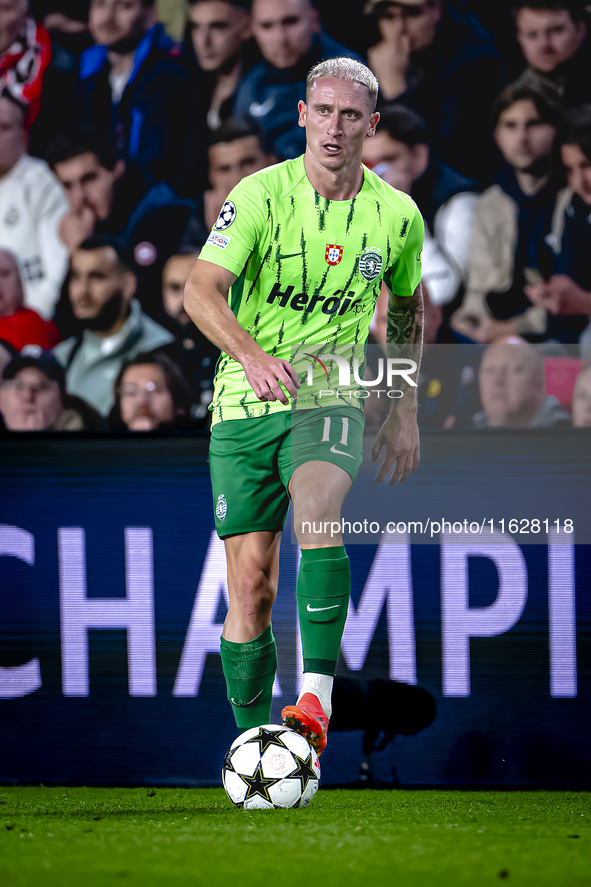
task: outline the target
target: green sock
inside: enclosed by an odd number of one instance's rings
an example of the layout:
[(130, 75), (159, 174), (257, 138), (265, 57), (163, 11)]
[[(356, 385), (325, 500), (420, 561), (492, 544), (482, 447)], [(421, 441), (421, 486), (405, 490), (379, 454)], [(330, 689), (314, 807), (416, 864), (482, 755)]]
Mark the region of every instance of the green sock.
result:
[(334, 676), (347, 615), (350, 592), (350, 575), (349, 562), (344, 546), (303, 550), (298, 575), (296, 593), (304, 662), (304, 671)]
[(238, 643), (227, 641), (222, 635), (220, 649), (223, 670), (227, 687), (227, 698), (231, 703), (237, 727), (243, 730), (269, 723), (272, 697), (272, 689), (277, 667), (277, 656), (276, 645), (271, 625), (258, 636), (246, 643)]

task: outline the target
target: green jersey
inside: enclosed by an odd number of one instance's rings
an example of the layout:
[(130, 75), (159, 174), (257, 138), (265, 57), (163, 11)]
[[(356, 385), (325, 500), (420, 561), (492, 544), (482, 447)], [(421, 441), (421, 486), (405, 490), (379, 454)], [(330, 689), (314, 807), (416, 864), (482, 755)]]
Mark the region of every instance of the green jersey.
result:
[[(302, 156), (257, 172), (241, 181), (229, 195), (199, 257), (228, 270), (238, 277), (230, 289), (229, 305), (241, 325), (269, 355), (289, 360), (295, 349), (308, 343), (331, 342), (333, 346), (365, 344), (382, 281), (397, 295), (411, 297), (421, 278), (421, 257), (424, 229), (420, 212), (410, 197), (394, 189), (365, 167), (361, 191), (352, 200), (334, 201), (321, 197), (308, 180)], [(225, 419), (243, 419), (291, 409), (291, 405), (261, 402), (254, 394), (239, 363), (222, 352), (218, 366), (212, 403), (213, 423)]]

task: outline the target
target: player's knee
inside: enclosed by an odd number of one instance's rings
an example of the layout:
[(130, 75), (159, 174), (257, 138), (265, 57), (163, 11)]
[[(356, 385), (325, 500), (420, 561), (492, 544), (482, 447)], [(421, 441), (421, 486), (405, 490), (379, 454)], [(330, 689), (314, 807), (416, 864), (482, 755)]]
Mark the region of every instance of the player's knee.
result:
[(241, 575), (235, 585), (235, 606), (239, 609), (243, 616), (248, 617), (254, 614), (259, 618), (269, 615), (275, 599), (276, 589), (262, 569)]
[(300, 523), (304, 521), (320, 523), (328, 522), (339, 519), (339, 514), (340, 508), (331, 492), (327, 490), (317, 490), (294, 503), (294, 519)]

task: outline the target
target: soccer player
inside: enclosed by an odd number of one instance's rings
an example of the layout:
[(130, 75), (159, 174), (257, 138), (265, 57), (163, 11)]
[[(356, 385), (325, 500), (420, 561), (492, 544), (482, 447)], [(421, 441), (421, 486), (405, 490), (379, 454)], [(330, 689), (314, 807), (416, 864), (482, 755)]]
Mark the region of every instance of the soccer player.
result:
[[(340, 521), (341, 506), (362, 461), (363, 414), (354, 397), (326, 408), (303, 409), (297, 403), (298, 375), (289, 360), (295, 349), (312, 350), (306, 343), (330, 342), (331, 348), (364, 344), (382, 281), (389, 289), (388, 342), (420, 346), (422, 336), (421, 255), (424, 228), (420, 213), (409, 196), (398, 192), (361, 165), (363, 142), (375, 134), (378, 81), (365, 65), (345, 57), (320, 62), (308, 75), (306, 102), (299, 101), (299, 125), (306, 130), (306, 154), (245, 177), (230, 194), (190, 276), (185, 291), (185, 311), (222, 352), (215, 384), (210, 459), (216, 528), (226, 547), (230, 604), (221, 640), (221, 660), (237, 725), (242, 730), (268, 723), (277, 658), (270, 613), (277, 591), (280, 538), (291, 498), (295, 530), (302, 552), (296, 592), (304, 661), (303, 689), (296, 704), (283, 709), (284, 723), (302, 733), (319, 753), (325, 749), (333, 680), (348, 608), (350, 589), (349, 562), (340, 536), (314, 531), (320, 522)], [(375, 479), (380, 483), (393, 468), (389, 483), (404, 482), (420, 460), (413, 381), (408, 379), (373, 445), (374, 460), (385, 445), (387, 453)], [(298, 446), (291, 446), (297, 431)]]

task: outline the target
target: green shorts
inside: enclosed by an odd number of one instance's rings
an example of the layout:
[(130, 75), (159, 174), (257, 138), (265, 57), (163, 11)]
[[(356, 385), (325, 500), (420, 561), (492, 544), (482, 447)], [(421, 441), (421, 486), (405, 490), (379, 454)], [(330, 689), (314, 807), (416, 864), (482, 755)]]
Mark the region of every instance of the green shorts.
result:
[(281, 412), (262, 417), (223, 420), (213, 426), (210, 447), (210, 465), (216, 529), (220, 538), (257, 531), (279, 532), (283, 529), (290, 502), (288, 487), (291, 476), (300, 465), (313, 461), (331, 462), (342, 468), (355, 480), (362, 458), (365, 417), (362, 411), (354, 407), (338, 407)]

